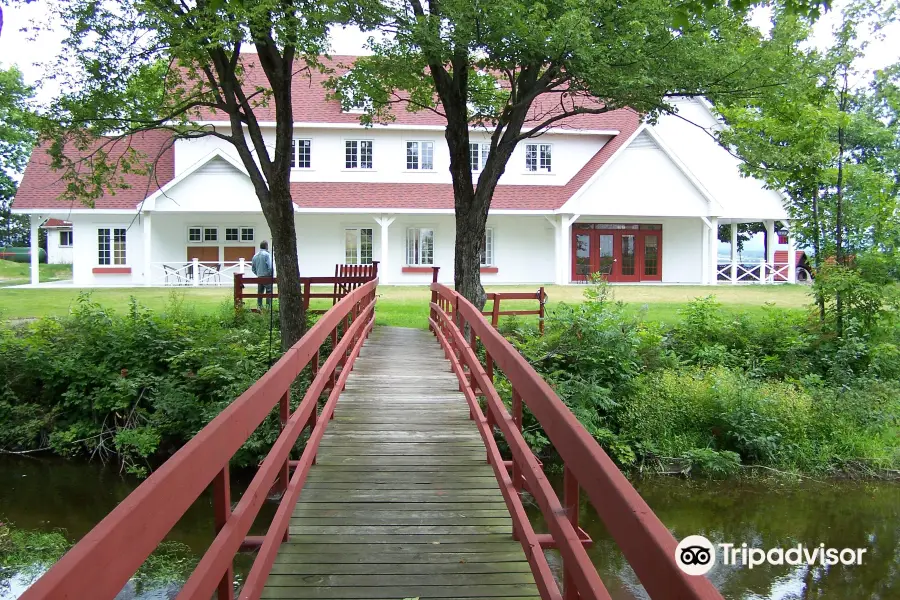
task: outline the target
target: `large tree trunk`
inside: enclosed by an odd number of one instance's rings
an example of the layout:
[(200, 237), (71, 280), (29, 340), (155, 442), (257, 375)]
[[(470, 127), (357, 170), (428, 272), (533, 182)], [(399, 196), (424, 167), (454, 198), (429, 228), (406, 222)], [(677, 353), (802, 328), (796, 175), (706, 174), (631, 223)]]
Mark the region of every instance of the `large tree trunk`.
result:
[(456, 290), (476, 306), (480, 311), (486, 303), (486, 294), (481, 282), (480, 271), (480, 255), (484, 245), (486, 225), (486, 208), (481, 208), (477, 206), (476, 194), (472, 193), (470, 197), (456, 202), (456, 230), (454, 268), (454, 285)]
[(279, 303), (279, 320), (283, 350), (287, 350), (303, 336), (306, 330), (306, 313), (300, 281), (298, 254), (293, 205), (289, 190), (273, 189), (270, 204), (264, 212), (271, 232), (274, 258), (277, 268)]

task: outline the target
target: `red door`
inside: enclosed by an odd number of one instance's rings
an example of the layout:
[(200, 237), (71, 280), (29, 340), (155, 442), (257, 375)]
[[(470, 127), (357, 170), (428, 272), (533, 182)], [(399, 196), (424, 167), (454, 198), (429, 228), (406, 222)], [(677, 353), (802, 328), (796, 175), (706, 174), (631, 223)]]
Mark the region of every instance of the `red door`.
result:
[(611, 282), (661, 281), (661, 227), (657, 225), (626, 225), (614, 224), (598, 227), (594, 224), (581, 224), (573, 227), (572, 244), (572, 281), (577, 282), (588, 282), (592, 274), (599, 273)]

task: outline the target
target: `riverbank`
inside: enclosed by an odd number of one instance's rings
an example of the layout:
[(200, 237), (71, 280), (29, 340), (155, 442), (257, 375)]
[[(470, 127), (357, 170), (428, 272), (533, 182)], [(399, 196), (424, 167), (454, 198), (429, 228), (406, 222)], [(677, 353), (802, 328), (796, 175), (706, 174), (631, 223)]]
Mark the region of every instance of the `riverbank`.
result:
[[(737, 312), (707, 298), (683, 304), (672, 322), (656, 321), (611, 297), (618, 289), (591, 286), (576, 291), (587, 294), (582, 303), (559, 303), (547, 311), (546, 335), (540, 336), (533, 320), (504, 320), (501, 328), (623, 470), (633, 472), (652, 470), (691, 472), (695, 476), (728, 477), (756, 467), (817, 477), (848, 476), (877, 477), (900, 467), (900, 355), (897, 332), (856, 332), (839, 339), (819, 327), (805, 312), (764, 307), (760, 314)], [(0, 452), (42, 452), (112, 460), (129, 471), (143, 476), (178, 448), (259, 377), (278, 355), (278, 331), (270, 333), (267, 315), (241, 312), (224, 303), (216, 310), (196, 308), (175, 297), (161, 310), (150, 310), (132, 299), (126, 307), (109, 307), (84, 294), (66, 315), (0, 328)], [(274, 418), (260, 428), (235, 458), (234, 466), (255, 465), (268, 449), (277, 428)], [(526, 416), (526, 440), (550, 464), (555, 459), (539, 427)], [(496, 387), (509, 399), (508, 385), (499, 374)], [(388, 312), (393, 300), (381, 299), (378, 312)], [(305, 385), (299, 381), (293, 397), (298, 399)]]

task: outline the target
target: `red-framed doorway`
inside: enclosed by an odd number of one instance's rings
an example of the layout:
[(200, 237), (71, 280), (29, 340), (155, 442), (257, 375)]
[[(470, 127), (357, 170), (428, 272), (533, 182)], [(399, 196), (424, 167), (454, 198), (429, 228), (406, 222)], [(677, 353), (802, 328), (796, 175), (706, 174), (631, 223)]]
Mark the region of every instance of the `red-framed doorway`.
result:
[(662, 281), (662, 226), (657, 224), (581, 223), (575, 223), (572, 228), (572, 282), (587, 282), (593, 273), (599, 273), (611, 282)]

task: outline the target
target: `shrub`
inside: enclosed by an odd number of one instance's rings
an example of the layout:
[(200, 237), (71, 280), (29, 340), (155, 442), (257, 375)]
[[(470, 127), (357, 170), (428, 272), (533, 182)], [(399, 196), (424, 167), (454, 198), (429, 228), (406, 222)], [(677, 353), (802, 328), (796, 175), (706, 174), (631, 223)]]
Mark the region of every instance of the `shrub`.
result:
[[(16, 329), (0, 329), (0, 447), (19, 450), (49, 447), (61, 455), (118, 458), (128, 470), (143, 476), (154, 462), (177, 449), (263, 374), (268, 366), (268, 320), (255, 314), (236, 313), (226, 304), (215, 314), (197, 314), (175, 300), (161, 313), (154, 314), (132, 300), (125, 314), (111, 313), (82, 294), (70, 315), (62, 318), (46, 318)], [(264, 450), (256, 443), (260, 439), (273, 439), (277, 426), (272, 418), (235, 458), (235, 466), (256, 464)]]

